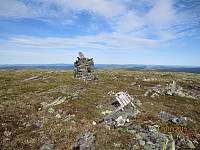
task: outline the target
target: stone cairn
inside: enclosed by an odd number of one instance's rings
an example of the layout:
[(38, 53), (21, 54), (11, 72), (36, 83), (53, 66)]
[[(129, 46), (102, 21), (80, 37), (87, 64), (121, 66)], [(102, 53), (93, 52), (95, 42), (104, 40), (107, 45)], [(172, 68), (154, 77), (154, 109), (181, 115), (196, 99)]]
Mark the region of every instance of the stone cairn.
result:
[(85, 80), (90, 81), (97, 80), (97, 77), (93, 74), (94, 72), (94, 63), (93, 58), (89, 59), (90, 58), (85, 58), (83, 54), (84, 53), (79, 52), (79, 57), (76, 57), (79, 59), (75, 61), (74, 66), (74, 77), (76, 78)]

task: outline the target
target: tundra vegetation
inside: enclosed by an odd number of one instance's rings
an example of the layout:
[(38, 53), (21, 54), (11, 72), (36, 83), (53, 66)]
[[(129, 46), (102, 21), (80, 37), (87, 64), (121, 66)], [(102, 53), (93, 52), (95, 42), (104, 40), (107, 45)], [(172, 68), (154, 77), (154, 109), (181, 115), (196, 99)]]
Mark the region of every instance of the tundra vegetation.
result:
[[(196, 148), (200, 148), (199, 144), (200, 134), (200, 107), (199, 94), (200, 74), (172, 72), (145, 72), (133, 71), (111, 70), (95, 70), (95, 75), (99, 76), (97, 81), (85, 81), (74, 78), (74, 71), (70, 70), (38, 69), (27, 69), (5, 70), (1, 69), (0, 73), (0, 145), (1, 149), (37, 149), (41, 148), (43, 144), (49, 141), (55, 149), (73, 149), (79, 135), (82, 131), (90, 131), (95, 137), (95, 149), (103, 149), (107, 150), (116, 149), (129, 150), (131, 146), (136, 149), (142, 149), (141, 144), (137, 139), (135, 134), (125, 130), (118, 130), (97, 123), (106, 115), (101, 113), (109, 109), (110, 105), (105, 105), (116, 101), (117, 100), (107, 93), (111, 91), (116, 93), (122, 91), (135, 96), (135, 100), (139, 100), (141, 104), (136, 106), (140, 113), (137, 117), (129, 119), (129, 122), (139, 125), (144, 129), (147, 129), (149, 125), (158, 125), (162, 127), (175, 127), (176, 125), (171, 122), (162, 120), (158, 115), (161, 111), (180, 117), (187, 117), (187, 132), (171, 132), (174, 140), (183, 138), (192, 141)], [(152, 89), (165, 87), (174, 81), (182, 88), (182, 92), (186, 95), (170, 95), (154, 94)], [(101, 107), (97, 108), (100, 103), (105, 104)], [(27, 80), (32, 77), (38, 77), (39, 78)], [(131, 105), (126, 106), (131, 108)]]

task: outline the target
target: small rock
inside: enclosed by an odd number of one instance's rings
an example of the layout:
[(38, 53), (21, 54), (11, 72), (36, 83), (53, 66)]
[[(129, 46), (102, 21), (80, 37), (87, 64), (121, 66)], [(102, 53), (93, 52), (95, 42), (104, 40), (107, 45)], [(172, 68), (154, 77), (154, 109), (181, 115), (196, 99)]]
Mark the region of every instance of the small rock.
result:
[(154, 104), (151, 102), (147, 102), (145, 103), (149, 104), (153, 106)]
[(145, 121), (140, 124), (145, 124), (152, 123), (152, 121), (150, 120), (146, 121)]
[(97, 124), (94, 120), (92, 123), (93, 125), (97, 125)]
[(57, 113), (56, 118), (62, 118), (60, 114), (58, 114)]
[(63, 114), (65, 115), (61, 115), (61, 117), (64, 121), (68, 121), (76, 116), (74, 114), (72, 115)]
[(102, 103), (100, 103), (100, 104), (96, 106), (96, 108), (100, 108), (106, 105)]
[(120, 116), (115, 120), (117, 123), (117, 127), (120, 126), (124, 126), (125, 122), (125, 121), (122, 116)]
[(159, 97), (159, 94), (157, 93), (153, 93), (151, 96), (152, 98), (157, 97)]
[(144, 146), (145, 145), (145, 141), (141, 140), (139, 140), (140, 145)]
[(160, 126), (156, 125), (152, 125), (154, 126), (148, 126), (148, 130), (151, 132), (158, 132), (158, 127)]
[(46, 141), (44, 145), (42, 145), (42, 147), (38, 150), (55, 150), (53, 148), (53, 144), (51, 144), (51, 141)]

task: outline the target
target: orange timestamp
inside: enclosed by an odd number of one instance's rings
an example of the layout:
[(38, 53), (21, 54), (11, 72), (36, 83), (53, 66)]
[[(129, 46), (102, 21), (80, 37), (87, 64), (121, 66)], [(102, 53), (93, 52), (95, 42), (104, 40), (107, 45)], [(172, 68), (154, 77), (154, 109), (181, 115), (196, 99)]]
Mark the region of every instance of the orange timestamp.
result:
[(187, 131), (187, 127), (183, 127), (179, 126), (181, 127), (158, 127), (158, 133), (159, 131), (162, 132), (182, 132), (180, 131), (185, 132)]

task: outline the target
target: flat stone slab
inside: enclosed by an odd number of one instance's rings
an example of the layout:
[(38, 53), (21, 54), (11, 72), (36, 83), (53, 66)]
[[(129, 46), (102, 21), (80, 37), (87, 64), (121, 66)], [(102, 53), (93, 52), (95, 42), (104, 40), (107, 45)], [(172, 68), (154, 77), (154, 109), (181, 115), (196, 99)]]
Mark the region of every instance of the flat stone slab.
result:
[(179, 118), (175, 116), (170, 114), (163, 111), (161, 111), (158, 115), (162, 120), (171, 122), (180, 126), (187, 126), (187, 119), (188, 118), (184, 117)]

